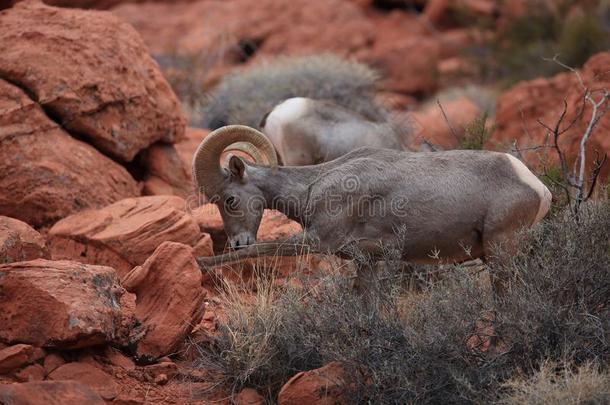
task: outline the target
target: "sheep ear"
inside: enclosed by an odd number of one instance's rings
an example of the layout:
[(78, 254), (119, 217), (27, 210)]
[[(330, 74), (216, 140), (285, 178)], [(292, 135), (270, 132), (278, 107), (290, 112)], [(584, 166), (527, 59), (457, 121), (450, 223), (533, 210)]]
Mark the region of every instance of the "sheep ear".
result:
[(243, 179), (245, 170), (245, 166), (243, 160), (240, 158), (234, 155), (233, 154), (230, 158), (228, 167), (232, 177), (239, 179)]

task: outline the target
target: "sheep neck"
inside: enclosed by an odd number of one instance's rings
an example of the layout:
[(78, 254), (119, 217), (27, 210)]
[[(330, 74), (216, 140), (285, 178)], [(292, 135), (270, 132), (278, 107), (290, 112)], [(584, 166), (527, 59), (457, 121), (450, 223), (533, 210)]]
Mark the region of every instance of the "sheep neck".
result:
[(303, 224), (308, 223), (307, 214), (307, 209), (311, 187), (320, 176), (320, 170), (316, 166), (286, 167), (269, 168), (269, 167), (256, 166), (251, 168), (250, 173), (250, 179), (263, 193), (266, 203), (266, 208), (271, 209), (275, 209), (283, 213), (292, 219)]

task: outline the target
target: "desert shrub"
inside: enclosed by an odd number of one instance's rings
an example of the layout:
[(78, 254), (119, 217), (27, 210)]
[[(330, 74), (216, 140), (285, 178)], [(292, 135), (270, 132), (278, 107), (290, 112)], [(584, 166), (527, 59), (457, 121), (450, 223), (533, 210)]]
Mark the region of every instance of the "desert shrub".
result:
[(610, 358), (608, 335), (610, 328), (610, 205), (607, 201), (585, 204), (577, 222), (569, 210), (565, 209), (538, 227), (523, 234), (519, 251), (510, 257), (504, 257), (504, 264), (495, 270), (506, 271), (513, 275), (512, 290), (506, 297), (497, 302), (497, 329), (499, 334), (507, 336), (506, 343), (510, 345), (511, 359), (516, 367), (527, 361), (535, 362), (547, 358), (557, 361), (567, 358), (579, 363), (595, 359), (607, 362)]
[(555, 404), (559, 405), (580, 404), (600, 405), (610, 403), (610, 373), (600, 371), (596, 365), (587, 363), (577, 368), (566, 365), (559, 366), (554, 363), (544, 363), (539, 370), (528, 379), (516, 379), (505, 384), (511, 392), (500, 403), (508, 405), (527, 404), (536, 405)]
[(529, 8), (528, 14), (512, 19), (502, 30), (498, 31), (487, 49), (478, 49), (476, 54), (482, 74), (494, 80), (501, 79), (505, 85), (511, 85), (520, 80), (527, 80), (542, 76), (550, 76), (562, 71), (560, 66), (544, 59), (559, 55), (560, 60), (572, 67), (580, 67), (595, 53), (606, 50), (610, 47), (610, 31), (603, 17), (602, 7), (585, 9), (582, 14), (570, 15), (570, 10), (575, 2), (568, 0), (557, 2), (551, 7), (542, 2)]
[[(577, 223), (566, 209), (545, 221), (540, 227), (522, 232), (516, 254), (506, 255), (499, 248), (497, 257), (490, 266), (492, 271), (508, 271), (512, 276), (508, 291), (501, 297), (493, 296), (483, 274), (465, 265), (445, 266), (442, 280), (428, 285), (419, 293), (405, 291), (402, 274), (389, 265), (371, 283), (371, 291), (364, 298), (354, 293), (345, 275), (331, 274), (306, 287), (257, 288), (256, 302), (234, 306), (236, 294), (225, 295), (227, 318), (212, 343), (202, 345), (202, 364), (218, 371), (235, 390), (247, 385), (265, 391), (271, 400), (284, 382), (297, 372), (319, 367), (332, 361), (340, 361), (351, 378), (348, 395), (352, 403), (490, 403), (522, 395), (510, 381), (527, 380), (548, 362), (606, 369), (610, 360), (610, 249), (609, 243), (610, 204), (605, 201), (585, 203)], [(434, 267), (416, 267), (417, 271), (439, 270)], [(528, 380), (527, 387), (535, 386), (535, 380)]]
[(595, 14), (585, 14), (571, 18), (567, 21), (558, 37), (556, 49), (561, 58), (561, 60), (569, 66), (581, 66), (593, 55), (598, 52), (607, 50), (610, 45), (608, 38), (610, 31), (602, 22), (599, 15)]
[(298, 96), (330, 100), (374, 120), (381, 120), (386, 118), (385, 110), (374, 101), (374, 94), (378, 75), (364, 64), (345, 60), (333, 55), (320, 55), (303, 57), (285, 57), (261, 63), (229, 75), (222, 79), (218, 86), (208, 94), (202, 113), (203, 119), (199, 126), (214, 129), (229, 124), (241, 124), (258, 127), (264, 115), (284, 99)]
[(460, 149), (480, 150), (484, 149), (485, 144), (490, 138), (494, 130), (494, 128), (487, 125), (488, 119), (488, 113), (485, 112), (476, 117), (465, 127), (464, 134), (460, 139)]

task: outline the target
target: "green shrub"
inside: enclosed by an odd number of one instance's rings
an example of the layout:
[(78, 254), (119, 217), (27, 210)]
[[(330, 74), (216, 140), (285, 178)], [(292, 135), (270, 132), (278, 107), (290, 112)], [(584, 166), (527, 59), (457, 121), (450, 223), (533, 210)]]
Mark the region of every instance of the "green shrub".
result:
[(229, 75), (222, 79), (218, 86), (208, 94), (202, 113), (203, 119), (199, 126), (214, 129), (229, 124), (241, 124), (258, 127), (264, 115), (273, 109), (279, 102), (292, 97), (305, 97), (330, 100), (374, 120), (382, 120), (386, 118), (386, 111), (375, 102), (374, 98), (378, 76), (374, 71), (360, 63), (345, 60), (333, 55), (319, 55), (303, 57), (284, 57), (262, 63)]
[(509, 86), (520, 80), (528, 80), (541, 76), (550, 76), (562, 71), (562, 67), (545, 59), (558, 55), (559, 60), (573, 67), (580, 67), (595, 53), (606, 50), (610, 47), (610, 31), (603, 17), (602, 7), (586, 9), (582, 15), (570, 16), (569, 11), (574, 2), (567, 0), (556, 3), (556, 7), (552, 9), (541, 3), (529, 8), (530, 13), (513, 19), (504, 28), (496, 33), (488, 49), (484, 51), (478, 50), (477, 59), (482, 74), (495, 81), (501, 80), (503, 84)]
[(487, 126), (488, 114), (485, 112), (471, 121), (465, 128), (464, 134), (460, 140), (460, 149), (479, 150), (484, 149), (485, 144), (490, 138), (495, 128)]

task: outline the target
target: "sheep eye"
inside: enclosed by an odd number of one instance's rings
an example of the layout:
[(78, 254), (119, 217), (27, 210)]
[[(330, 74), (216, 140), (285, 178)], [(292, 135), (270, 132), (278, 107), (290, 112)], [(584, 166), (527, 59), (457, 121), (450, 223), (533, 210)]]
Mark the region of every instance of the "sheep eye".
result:
[(230, 210), (236, 210), (237, 208), (237, 200), (235, 197), (231, 196), (225, 200), (225, 206)]

